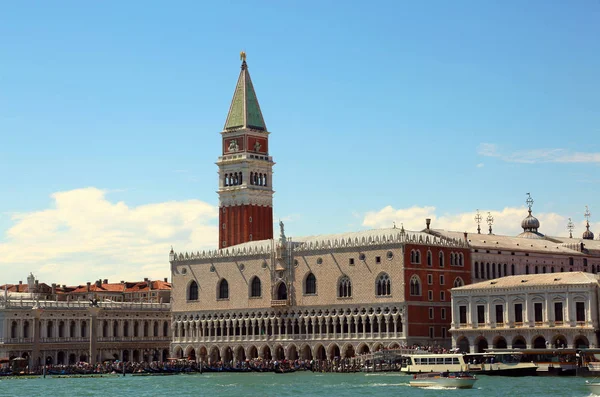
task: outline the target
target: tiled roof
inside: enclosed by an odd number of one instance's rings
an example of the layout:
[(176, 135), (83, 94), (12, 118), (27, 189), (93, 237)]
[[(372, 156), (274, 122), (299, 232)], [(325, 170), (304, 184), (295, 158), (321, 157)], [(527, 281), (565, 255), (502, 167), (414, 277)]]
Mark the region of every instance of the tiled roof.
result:
[(241, 128), (251, 128), (266, 131), (266, 127), (247, 67), (245, 59), (242, 64), (242, 68), (236, 86), (225, 126), (225, 130)]
[(562, 273), (555, 273), (535, 274), (507, 276), (491, 280), (484, 281), (451, 289), (454, 292), (473, 290), (483, 290), (522, 287), (558, 285), (589, 284), (598, 283), (598, 276), (594, 274), (582, 272), (566, 272)]
[[(576, 239), (564, 239), (548, 237), (538, 239), (534, 239), (512, 236), (496, 235), (472, 233), (468, 233), (467, 238), (471, 247), (475, 249), (496, 250), (525, 251), (533, 251), (549, 253), (557, 253), (568, 254), (573, 256), (584, 255), (573, 247), (578, 244)], [(464, 238), (464, 233), (437, 229), (432, 229), (432, 233), (436, 235), (440, 235), (452, 238)], [(561, 240), (573, 240), (573, 242), (564, 242)]]

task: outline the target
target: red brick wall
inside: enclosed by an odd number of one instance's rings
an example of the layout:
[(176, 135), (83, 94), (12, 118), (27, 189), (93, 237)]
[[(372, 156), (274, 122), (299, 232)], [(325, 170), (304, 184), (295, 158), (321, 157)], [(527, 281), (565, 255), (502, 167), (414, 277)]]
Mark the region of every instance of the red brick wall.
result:
[[(470, 249), (433, 246), (410, 244), (406, 244), (404, 254), (405, 297), (408, 308), (408, 336), (429, 338), (429, 327), (434, 326), (434, 338), (439, 340), (442, 336), (442, 328), (446, 328), (446, 339), (450, 340), (449, 332), (451, 320), (451, 302), (450, 291), (456, 278), (460, 277), (465, 285), (471, 283), (471, 264)], [(421, 286), (421, 296), (410, 295), (410, 280), (415, 274), (420, 278)], [(463, 266), (451, 266), (451, 253), (463, 253)], [(411, 263), (411, 250), (420, 250), (420, 264)], [(439, 266), (439, 251), (444, 252), (444, 267)], [(427, 259), (428, 249), (432, 253), (432, 266), (428, 266)], [(429, 319), (429, 308), (433, 308), (434, 314), (433, 319)], [(428, 285), (428, 275), (432, 275), (432, 284)], [(432, 291), (433, 299), (429, 301), (428, 291)], [(441, 300), (441, 291), (445, 291), (445, 300)], [(444, 285), (441, 285), (440, 275), (444, 276)], [(442, 308), (445, 308), (445, 319), (442, 319)]]
[[(219, 210), (219, 248), (228, 247), (250, 241), (269, 239), (273, 238), (273, 216), (271, 207), (252, 205), (244, 205), (240, 206), (225, 207), (225, 213), (222, 206)], [(249, 219), (252, 218), (252, 223)], [(249, 238), (252, 234), (252, 239)]]

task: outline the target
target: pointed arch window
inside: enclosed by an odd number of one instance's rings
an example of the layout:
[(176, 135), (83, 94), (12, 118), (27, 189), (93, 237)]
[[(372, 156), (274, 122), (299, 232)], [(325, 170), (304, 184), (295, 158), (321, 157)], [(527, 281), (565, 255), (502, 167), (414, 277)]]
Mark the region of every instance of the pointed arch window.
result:
[(444, 254), (441, 250), (439, 253), (439, 267), (441, 268), (445, 266), (444, 261)]
[(305, 280), (304, 293), (307, 294), (316, 294), (316, 278), (313, 273), (309, 273)]
[(338, 297), (351, 297), (352, 295), (352, 286), (350, 278), (347, 276), (343, 276), (340, 280), (338, 284)]
[(457, 277), (454, 281), (453, 286), (454, 288), (464, 286), (464, 282), (461, 277)]
[(255, 276), (252, 280), (251, 285), (251, 297), (261, 297), (262, 295), (261, 287), (261, 282), (259, 278), (260, 277)]
[(218, 299), (229, 299), (229, 292), (228, 283), (226, 279), (222, 279), (219, 284), (218, 289)]
[(379, 296), (390, 296), (391, 294), (391, 281), (389, 275), (385, 273), (383, 273), (377, 278), (376, 283), (376, 295)]
[(428, 250), (427, 253), (427, 266), (431, 267), (432, 265), (432, 254), (430, 250)]
[(199, 300), (198, 299), (198, 285), (196, 281), (192, 281), (189, 286), (188, 289), (188, 300), (193, 301)]
[(421, 282), (418, 276), (417, 275), (413, 275), (410, 280), (410, 295), (413, 296), (420, 296), (421, 294)]

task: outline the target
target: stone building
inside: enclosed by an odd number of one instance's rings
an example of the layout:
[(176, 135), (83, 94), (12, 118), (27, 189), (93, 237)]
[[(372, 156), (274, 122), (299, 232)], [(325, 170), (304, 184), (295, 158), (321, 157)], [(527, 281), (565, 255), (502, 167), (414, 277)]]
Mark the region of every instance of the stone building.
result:
[(464, 237), (451, 238), (395, 228), (297, 238), (288, 237), (280, 221), (280, 237), (274, 240), (272, 229), (272, 158), (268, 152), (267, 131), (244, 58), (242, 68), (224, 129), (222, 154), (217, 163), (219, 170), (219, 249), (207, 252), (183, 253), (170, 252), (173, 287), (173, 332), (172, 351), (175, 356), (201, 359), (205, 361), (231, 361), (257, 357), (282, 359), (351, 357), (355, 354), (416, 343), (449, 345), (450, 307), (449, 288), (471, 282), (471, 251)]
[[(541, 233), (539, 220), (532, 215), (532, 207), (533, 201), (530, 197), (527, 202), (529, 207), (528, 214), (523, 220), (521, 224), (524, 231), (517, 236), (498, 235), (491, 233), (469, 233), (465, 235), (471, 249), (472, 269), (472, 278), (474, 282), (493, 279), (511, 275), (523, 275), (580, 271), (594, 274), (600, 272), (600, 241), (593, 240), (594, 236), (589, 227), (589, 211), (586, 210), (587, 226), (581, 238), (548, 236)], [(429, 228), (424, 231), (435, 236), (450, 238), (460, 238), (466, 234), (461, 232), (449, 231)]]
[(565, 272), (508, 276), (492, 280), (484, 281), (452, 289), (452, 326), (451, 330), (453, 345), (463, 351), (480, 352), (489, 347), (500, 348), (565, 348), (598, 347), (597, 333), (600, 328), (599, 319), (599, 290), (598, 275), (581, 272)]
[[(93, 289), (89, 283), (85, 286), (89, 295), (73, 294), (68, 291), (77, 291), (80, 287), (50, 287), (46, 284), (38, 283), (31, 274), (27, 284), (8, 285), (0, 287), (3, 293), (0, 297), (0, 356), (9, 358), (18, 357), (29, 358), (31, 369), (42, 364), (73, 364), (81, 361), (93, 363), (106, 360), (143, 361), (165, 360), (168, 356), (171, 334), (170, 295), (163, 304), (155, 300), (143, 301), (123, 301), (123, 295), (118, 295), (115, 301), (89, 290)], [(170, 284), (161, 282), (160, 294), (170, 293)], [(126, 288), (121, 288), (121, 292), (127, 295)], [(140, 286), (145, 282), (128, 284)]]

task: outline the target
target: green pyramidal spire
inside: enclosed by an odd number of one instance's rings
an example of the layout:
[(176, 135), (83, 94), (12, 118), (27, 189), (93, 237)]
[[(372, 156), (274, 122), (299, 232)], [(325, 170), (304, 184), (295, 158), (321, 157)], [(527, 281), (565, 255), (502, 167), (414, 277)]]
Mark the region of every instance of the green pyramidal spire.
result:
[(266, 127), (247, 67), (244, 54), (241, 70), (229, 111), (224, 129), (226, 130), (242, 128), (249, 128), (267, 131)]

